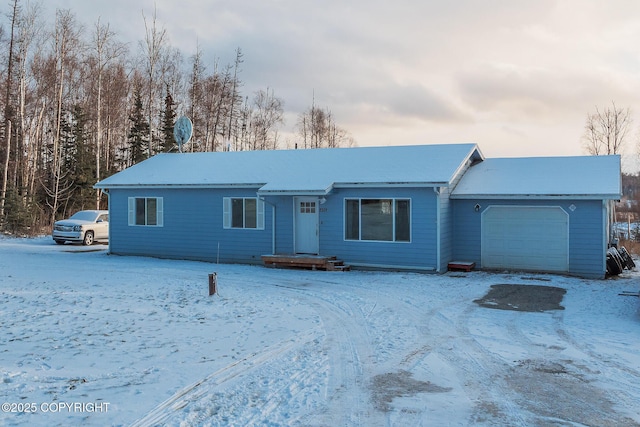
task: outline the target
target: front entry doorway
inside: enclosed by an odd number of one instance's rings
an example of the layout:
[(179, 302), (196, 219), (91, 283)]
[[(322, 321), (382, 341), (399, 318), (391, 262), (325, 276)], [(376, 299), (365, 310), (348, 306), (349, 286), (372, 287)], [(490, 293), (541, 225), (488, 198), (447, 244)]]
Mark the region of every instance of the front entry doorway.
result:
[(318, 254), (319, 250), (319, 218), (318, 197), (294, 197), (295, 221), (295, 227), (294, 231), (295, 239), (295, 252), (305, 254)]

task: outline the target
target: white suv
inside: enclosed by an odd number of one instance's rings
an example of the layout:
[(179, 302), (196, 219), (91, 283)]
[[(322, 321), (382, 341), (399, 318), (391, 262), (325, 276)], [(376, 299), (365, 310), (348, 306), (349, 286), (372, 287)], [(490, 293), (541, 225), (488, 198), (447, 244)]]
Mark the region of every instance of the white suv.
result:
[(67, 242), (80, 242), (84, 245), (91, 245), (96, 241), (108, 242), (109, 234), (109, 216), (107, 210), (84, 210), (76, 213), (68, 219), (57, 221), (53, 225), (52, 238), (58, 244), (63, 244)]

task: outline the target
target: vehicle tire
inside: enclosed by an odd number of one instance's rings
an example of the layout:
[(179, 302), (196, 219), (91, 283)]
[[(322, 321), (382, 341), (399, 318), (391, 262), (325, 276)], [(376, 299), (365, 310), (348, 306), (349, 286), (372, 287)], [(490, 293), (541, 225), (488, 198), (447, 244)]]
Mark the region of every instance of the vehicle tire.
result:
[(88, 246), (92, 245), (94, 242), (94, 232), (90, 230), (86, 232), (83, 239), (82, 244)]
[(625, 261), (621, 253), (616, 248), (614, 254), (615, 257), (623, 270), (625, 269)]
[(624, 246), (622, 246), (619, 251), (624, 261), (624, 265), (627, 269), (631, 270), (635, 268), (636, 266), (631, 256)]
[(55, 240), (55, 242), (56, 244), (61, 245), (65, 244), (65, 241), (63, 240)]
[(607, 273), (610, 275), (617, 275), (621, 274), (623, 270), (623, 266), (619, 260), (619, 256), (618, 251), (614, 248), (609, 248), (607, 251), (606, 261)]

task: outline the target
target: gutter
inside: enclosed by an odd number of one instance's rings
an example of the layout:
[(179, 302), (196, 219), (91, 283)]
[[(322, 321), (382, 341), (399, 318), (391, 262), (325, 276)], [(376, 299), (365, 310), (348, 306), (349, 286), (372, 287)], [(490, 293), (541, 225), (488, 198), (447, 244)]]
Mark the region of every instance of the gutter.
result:
[[(378, 188), (382, 187), (389, 188), (420, 187), (437, 187), (448, 186), (450, 182), (442, 181), (436, 182), (351, 182), (335, 183), (324, 189), (319, 189), (275, 190), (258, 190), (259, 194), (264, 196), (271, 195), (275, 196), (280, 195), (326, 195), (334, 188)], [(257, 188), (259, 189), (269, 184), (261, 183), (208, 183), (196, 184), (192, 183), (186, 184), (171, 184), (167, 183), (161, 184), (107, 184), (101, 184), (99, 183), (93, 186), (94, 189), (103, 189), (107, 188), (116, 189), (130, 189), (153, 188), (163, 189), (176, 188), (202, 189), (251, 188)]]
[(102, 185), (97, 184), (92, 187), (95, 189), (101, 189), (105, 188), (118, 189), (129, 189), (152, 188), (158, 188), (162, 189), (177, 188), (202, 189), (210, 188), (213, 189), (238, 188), (259, 188), (265, 185), (264, 183), (256, 183), (254, 184), (248, 183), (228, 184), (230, 183), (218, 184), (202, 183), (204, 184), (121, 184), (123, 185), (118, 184)]
[(451, 194), (449, 198), (454, 199), (462, 200), (483, 199), (488, 200), (509, 199), (517, 200), (528, 199), (536, 199), (579, 200), (618, 200), (621, 196), (618, 194), (529, 194), (524, 193), (520, 194)]

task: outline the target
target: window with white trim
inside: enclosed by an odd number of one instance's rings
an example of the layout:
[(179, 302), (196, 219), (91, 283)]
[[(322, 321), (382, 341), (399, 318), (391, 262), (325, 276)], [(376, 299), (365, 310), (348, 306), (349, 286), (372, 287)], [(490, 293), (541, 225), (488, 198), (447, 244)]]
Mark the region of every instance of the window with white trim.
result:
[(264, 229), (264, 202), (258, 198), (235, 198), (225, 197), (223, 200), (223, 227), (226, 229), (234, 228), (245, 229)]
[(128, 197), (128, 226), (154, 226), (163, 227), (163, 197)]
[(411, 220), (410, 199), (345, 199), (345, 240), (411, 242)]

